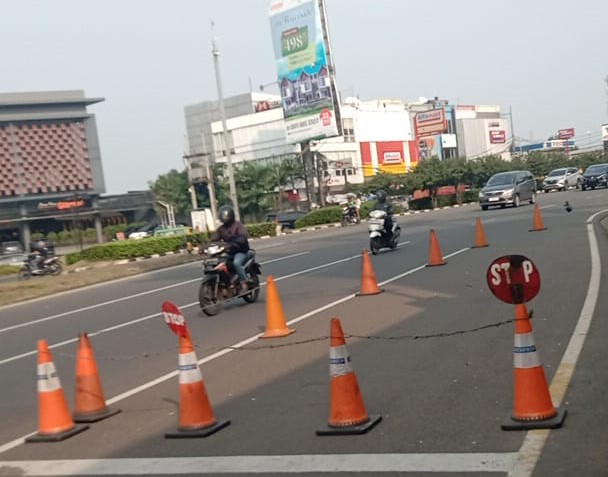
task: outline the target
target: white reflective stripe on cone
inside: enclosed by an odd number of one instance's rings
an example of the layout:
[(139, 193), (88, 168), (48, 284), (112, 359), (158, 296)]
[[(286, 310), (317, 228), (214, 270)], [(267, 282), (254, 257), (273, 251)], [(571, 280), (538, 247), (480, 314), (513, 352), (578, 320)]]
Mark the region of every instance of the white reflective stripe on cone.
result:
[(61, 384), (59, 379), (57, 375), (55, 366), (53, 362), (46, 362), (48, 363), (37, 364), (37, 387), (39, 392), (52, 392), (61, 389)]
[(342, 345), (337, 347), (330, 347), (330, 377), (336, 377), (348, 374), (353, 372), (350, 357), (347, 350), (346, 346)]
[(188, 384), (197, 382), (202, 381), (202, 375), (198, 366), (197, 362), (197, 358), (194, 352), (183, 354), (179, 354), (178, 364), (179, 374), (179, 384)]
[(514, 368), (531, 368), (541, 366), (540, 358), (535, 345), (534, 337), (532, 333), (527, 333), (523, 334), (515, 334), (514, 341)]

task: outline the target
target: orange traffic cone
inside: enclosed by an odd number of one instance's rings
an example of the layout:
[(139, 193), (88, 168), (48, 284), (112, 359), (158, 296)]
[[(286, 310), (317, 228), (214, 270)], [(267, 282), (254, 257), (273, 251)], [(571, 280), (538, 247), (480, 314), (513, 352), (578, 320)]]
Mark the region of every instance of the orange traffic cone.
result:
[(538, 204), (535, 204), (534, 216), (533, 221), (533, 228), (528, 231), (543, 231), (547, 229), (548, 228), (544, 227), (543, 221), (540, 212), (540, 208)]
[(287, 327), (285, 317), (273, 277), (268, 275), (267, 279), (266, 314), (266, 330), (260, 338), (268, 338), (283, 337), (291, 334), (296, 331)]
[(482, 225), (481, 220), (478, 216), (476, 219), (476, 234), (475, 245), (472, 247), (475, 248), (488, 247), (488, 243), (486, 239), (485, 233)]
[(179, 426), (177, 432), (165, 434), (165, 438), (206, 437), (229, 425), (230, 421), (218, 422), (215, 417), (208, 398), (196, 356), (190, 337), (187, 335), (179, 338), (180, 345), (179, 354), (179, 379), (180, 393), (179, 416)]
[(73, 416), (74, 422), (96, 422), (114, 415), (120, 412), (120, 409), (110, 410), (106, 405), (95, 359), (92, 347), (86, 332), (79, 335), (79, 341), (76, 365), (76, 381), (75, 410)]
[(439, 266), (443, 265), (447, 263), (443, 258), (438, 241), (436, 235), (435, 230), (431, 228), (430, 233), (430, 244), (429, 261), (426, 266), (428, 267), (435, 266)]
[(38, 434), (26, 438), (26, 442), (43, 442), (60, 441), (86, 430), (89, 426), (75, 425), (70, 414), (56, 369), (49, 349), (46, 340), (38, 340), (37, 384), (38, 392)]
[(368, 250), (362, 250), (362, 266), (361, 289), (358, 294), (359, 296), (368, 295), (373, 295), (381, 293), (383, 291), (378, 286), (375, 275), (369, 255)]
[(566, 410), (557, 410), (552, 403), (547, 382), (537, 350), (528, 313), (525, 304), (516, 304), (515, 317), (514, 362), (514, 406), (512, 415), (502, 426), (502, 430), (519, 430), (556, 428), (561, 427), (566, 415)]
[(368, 416), (358, 384), (357, 379), (352, 367), (350, 357), (346, 345), (342, 329), (338, 318), (332, 318), (330, 325), (330, 376), (331, 380), (330, 391), (330, 417), (328, 423), (328, 428), (316, 431), (317, 435), (363, 434), (372, 429), (383, 418), (379, 415)]

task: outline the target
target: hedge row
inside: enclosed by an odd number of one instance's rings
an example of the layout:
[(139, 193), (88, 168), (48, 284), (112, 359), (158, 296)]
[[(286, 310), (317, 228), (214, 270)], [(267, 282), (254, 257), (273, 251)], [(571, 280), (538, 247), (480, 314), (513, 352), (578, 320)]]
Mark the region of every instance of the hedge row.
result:
[[(152, 237), (139, 240), (131, 240), (115, 241), (104, 244), (91, 246), (80, 252), (70, 253), (65, 256), (66, 263), (70, 265), (82, 260), (93, 261), (108, 261), (137, 258), (177, 251), (186, 248), (188, 242), (194, 247), (208, 242), (208, 233), (195, 233), (186, 236)], [(314, 210), (294, 222), (297, 228), (341, 222), (342, 206), (331, 206)], [(247, 224), (247, 228), (250, 238), (257, 238), (263, 236), (276, 236), (276, 223), (264, 222), (266, 223)], [(432, 202), (430, 198), (426, 198), (411, 202), (412, 209), (421, 209), (432, 208)], [(365, 201), (361, 207), (361, 218), (367, 218), (376, 201)], [(438, 200), (438, 206), (453, 205), (456, 201), (455, 196), (440, 196)], [(472, 201), (477, 199), (477, 191), (470, 191), (465, 194), (464, 201)], [(400, 213), (404, 211), (401, 206), (395, 204), (394, 209), (395, 213)]]
[[(186, 248), (189, 241), (194, 247), (205, 243), (209, 240), (207, 233), (197, 233), (186, 236), (152, 237), (136, 240), (124, 240), (95, 245), (78, 252), (67, 254), (65, 260), (68, 266), (83, 260), (92, 261), (109, 261), (147, 257), (157, 254), (164, 254), (181, 250)], [(252, 224), (247, 226), (251, 239), (265, 235), (276, 235), (276, 226), (270, 222), (260, 224)]]

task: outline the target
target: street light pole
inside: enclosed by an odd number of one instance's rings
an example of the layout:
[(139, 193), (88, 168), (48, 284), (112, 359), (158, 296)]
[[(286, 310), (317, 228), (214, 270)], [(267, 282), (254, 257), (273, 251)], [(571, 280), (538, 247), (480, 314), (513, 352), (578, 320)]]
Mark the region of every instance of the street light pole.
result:
[[(220, 53), (215, 41), (215, 36), (212, 39), (212, 53), (214, 60), (214, 64), (216, 81), (218, 96), (219, 109), (222, 123), (224, 143), (226, 150), (226, 157), (230, 190), (230, 195), (234, 210), (236, 219), (240, 221), (240, 215), (232, 162), (231, 153), (231, 143), (230, 136), (227, 129), (227, 125), (222, 92), (221, 80), (219, 64), (219, 57)], [(211, 25), (213, 37), (213, 21)]]

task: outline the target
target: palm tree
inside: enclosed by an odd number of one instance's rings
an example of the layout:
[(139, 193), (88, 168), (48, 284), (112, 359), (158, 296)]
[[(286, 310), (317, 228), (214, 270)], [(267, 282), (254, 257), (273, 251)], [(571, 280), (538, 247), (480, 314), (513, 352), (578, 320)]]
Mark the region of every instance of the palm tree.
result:
[(247, 161), (240, 164), (235, 169), (235, 180), (239, 201), (239, 206), (243, 214), (254, 220), (262, 220), (266, 212), (272, 205), (272, 192), (268, 185), (270, 181), (270, 169), (268, 165), (261, 164), (259, 161)]

